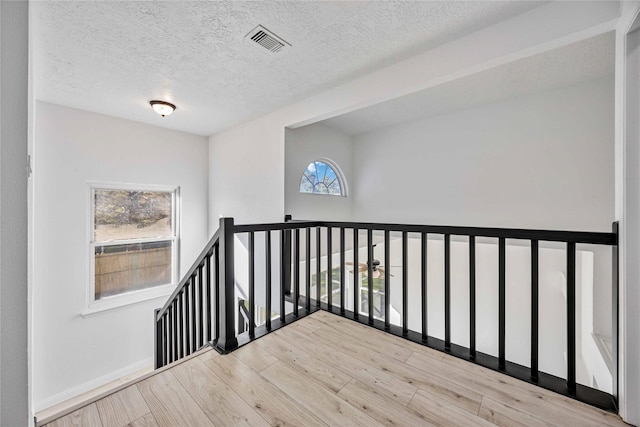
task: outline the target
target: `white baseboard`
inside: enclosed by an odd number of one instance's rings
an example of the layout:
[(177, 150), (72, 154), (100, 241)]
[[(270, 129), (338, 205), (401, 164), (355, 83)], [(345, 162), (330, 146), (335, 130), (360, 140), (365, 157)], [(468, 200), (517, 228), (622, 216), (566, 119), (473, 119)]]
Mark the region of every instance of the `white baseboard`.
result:
[(110, 383), (116, 381), (141, 370), (153, 367), (153, 358), (148, 358), (112, 372), (85, 383), (79, 385), (65, 391), (44, 399), (38, 402), (34, 402), (34, 409), (36, 413), (52, 407)]

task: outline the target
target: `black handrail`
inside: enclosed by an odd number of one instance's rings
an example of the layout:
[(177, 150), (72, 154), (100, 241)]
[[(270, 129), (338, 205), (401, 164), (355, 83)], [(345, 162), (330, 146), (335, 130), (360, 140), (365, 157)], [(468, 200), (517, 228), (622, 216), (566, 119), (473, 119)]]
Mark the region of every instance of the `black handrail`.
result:
[(527, 229), (480, 227), (470, 227), (435, 225), (405, 224), (356, 222), (314, 221), (292, 221), (285, 223), (246, 224), (235, 226), (235, 233), (245, 233), (255, 231), (295, 230), (304, 228), (325, 227), (367, 230), (419, 233), (497, 238), (573, 243), (604, 245), (617, 245), (617, 235), (613, 233), (601, 232), (590, 232), (555, 230)]
[[(156, 311), (156, 367), (170, 363), (208, 343), (221, 353), (227, 353), (248, 342), (313, 312), (322, 309), (470, 361), (608, 410), (615, 410), (617, 403), (617, 378), (614, 378), (614, 392), (609, 394), (576, 383), (576, 332), (575, 328), (576, 244), (604, 245), (613, 247), (614, 351), (617, 355), (617, 302), (618, 272), (617, 255), (618, 235), (616, 222), (611, 233), (550, 230), (513, 229), (432, 225), (323, 221), (288, 221), (281, 223), (235, 225), (232, 218), (220, 218), (220, 227), (161, 310)], [(567, 274), (567, 375), (564, 379), (539, 371), (538, 359), (539, 261), (540, 242), (560, 242), (566, 244)], [(506, 239), (530, 241), (531, 252), (531, 365), (527, 368), (506, 359)], [(383, 314), (377, 313), (373, 304), (373, 266), (367, 261), (368, 307), (360, 307), (360, 286), (354, 286), (352, 312), (346, 307), (345, 230), (353, 230), (353, 248), (367, 247), (368, 261), (373, 258), (373, 232), (384, 232), (385, 265), (389, 266), (390, 232), (401, 233), (402, 261), (401, 288), (392, 290), (388, 273), (384, 281), (385, 303)], [(498, 339), (497, 358), (476, 350), (476, 237), (498, 239)], [(469, 349), (451, 342), (451, 238), (467, 237), (469, 244), (469, 335)], [(442, 236), (444, 240), (444, 341), (429, 335), (427, 321), (427, 242), (429, 234)], [(410, 233), (420, 237), (421, 304), (422, 308), (420, 331), (410, 330), (408, 322), (408, 237)], [(250, 308), (239, 313), (235, 293), (234, 236), (243, 233), (248, 235), (249, 283), (248, 302)], [(255, 278), (256, 234), (264, 235), (265, 277)], [(264, 286), (266, 317), (265, 325), (255, 325), (256, 286)], [(390, 301), (392, 292), (401, 292), (402, 313), (400, 326), (390, 323)], [(337, 245), (340, 254), (339, 301), (333, 298), (332, 256)], [(321, 297), (321, 269), (319, 257), (323, 250), (327, 253), (327, 300)], [(315, 234), (316, 261), (315, 281), (311, 274), (312, 238)], [(248, 331), (236, 331), (236, 317), (247, 317)], [(272, 272), (279, 269), (279, 286), (272, 289)], [(279, 252), (272, 256), (272, 241), (279, 242)], [(279, 318), (272, 319), (271, 307), (279, 307)], [(332, 242), (333, 230), (339, 233), (339, 246)], [(358, 250), (353, 252), (353, 265), (358, 266)], [(358, 283), (358, 267), (353, 269), (353, 282)], [(277, 290), (276, 303), (272, 304), (272, 290)], [(367, 232), (365, 237), (359, 242), (359, 231)], [(211, 334), (212, 323), (216, 332)], [(301, 250), (306, 260), (301, 260)]]

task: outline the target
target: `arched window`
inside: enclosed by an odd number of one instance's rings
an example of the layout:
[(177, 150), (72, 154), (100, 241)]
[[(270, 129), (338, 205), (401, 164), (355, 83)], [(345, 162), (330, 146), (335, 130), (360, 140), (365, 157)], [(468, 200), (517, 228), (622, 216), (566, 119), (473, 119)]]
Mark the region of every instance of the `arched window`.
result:
[(346, 187), (340, 171), (337, 165), (333, 165), (325, 160), (316, 160), (309, 164), (303, 173), (300, 185), (300, 193), (320, 194), (331, 195), (346, 196)]

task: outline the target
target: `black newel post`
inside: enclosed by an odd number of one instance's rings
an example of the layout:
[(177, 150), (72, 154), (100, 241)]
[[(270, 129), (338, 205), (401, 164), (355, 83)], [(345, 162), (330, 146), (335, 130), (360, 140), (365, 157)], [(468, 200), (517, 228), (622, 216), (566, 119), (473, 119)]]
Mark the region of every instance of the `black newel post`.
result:
[(219, 272), (221, 284), (219, 294), (219, 302), (218, 304), (220, 312), (218, 318), (220, 322), (220, 335), (215, 344), (217, 350), (222, 353), (227, 353), (238, 347), (238, 343), (235, 331), (235, 312), (236, 306), (234, 298), (234, 218), (220, 218), (220, 238), (219, 249), (220, 265)]

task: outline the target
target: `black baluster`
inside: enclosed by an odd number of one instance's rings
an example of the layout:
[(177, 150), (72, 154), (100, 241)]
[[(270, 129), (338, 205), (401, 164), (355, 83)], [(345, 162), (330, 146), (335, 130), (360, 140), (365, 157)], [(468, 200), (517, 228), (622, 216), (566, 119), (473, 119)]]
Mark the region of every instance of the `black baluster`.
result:
[(173, 338), (174, 330), (174, 318), (173, 314), (172, 305), (167, 308), (168, 318), (168, 334), (167, 357), (167, 363), (171, 363), (175, 360), (173, 356), (173, 350), (174, 336)]
[(402, 290), (402, 332), (403, 336), (408, 335), (408, 233), (404, 230), (402, 233)]
[(193, 295), (193, 290), (192, 286), (193, 282), (193, 277), (189, 277), (187, 285), (186, 284), (183, 290), (184, 298), (183, 307), (184, 311), (183, 315), (184, 321), (184, 327), (181, 322), (181, 330), (184, 333), (182, 342), (181, 343), (182, 346), (186, 347), (185, 355), (190, 355), (191, 343), (191, 338), (189, 326), (193, 312), (190, 301), (188, 292)]
[(249, 234), (249, 239), (248, 243), (249, 247), (249, 293), (248, 297), (249, 311), (249, 337), (254, 339), (255, 335), (255, 235), (252, 230)]
[(286, 284), (286, 269), (290, 267), (287, 264), (287, 257), (285, 256), (286, 248), (286, 243), (285, 230), (281, 230), (280, 233), (280, 277), (281, 281), (280, 292), (280, 321), (284, 324), (286, 315), (285, 310), (285, 294), (287, 285)]
[(450, 352), (451, 346), (451, 284), (450, 239), (450, 234), (444, 234), (444, 283), (445, 313), (444, 315), (445, 319), (445, 350)]
[(191, 299), (191, 326), (191, 340), (192, 348), (189, 354), (194, 351), (198, 350), (197, 343), (197, 318), (196, 295), (196, 279), (195, 275), (191, 277), (190, 284), (190, 289), (189, 291)]
[(299, 300), (300, 278), (300, 273), (299, 269), (300, 265), (300, 231), (297, 227), (294, 232), (295, 237), (294, 244), (294, 275), (293, 304), (293, 312), (296, 317), (299, 315), (299, 309), (298, 305)]
[(316, 306), (320, 308), (321, 300), (321, 230), (319, 226), (316, 229)]
[(203, 264), (200, 264), (197, 270), (198, 290), (198, 317), (199, 321), (198, 326), (198, 349), (203, 347), (204, 343), (204, 334), (205, 322), (204, 317), (203, 284)]
[(179, 348), (179, 357), (181, 360), (184, 356), (184, 352), (185, 342), (188, 338), (188, 332), (185, 340), (185, 309), (184, 305), (185, 295), (184, 296), (185, 291), (183, 290), (179, 295), (179, 307), (178, 305), (179, 311), (179, 329), (180, 333)]
[(385, 329), (388, 330), (390, 329), (390, 302), (391, 298), (390, 291), (390, 240), (390, 234), (389, 230), (385, 230), (384, 234), (385, 256), (385, 268), (386, 268), (384, 281), (385, 293), (384, 295), (385, 299)]
[(211, 258), (214, 251), (210, 251), (207, 255), (205, 259), (206, 281), (205, 285), (207, 322), (206, 323), (206, 342), (209, 343), (212, 341), (212, 329), (211, 325), (213, 321), (211, 298), (212, 294), (211, 289), (212, 284), (211, 277)]
[(567, 388), (570, 393), (575, 394), (576, 388), (576, 333), (575, 328), (576, 320), (576, 275), (575, 271), (576, 255), (576, 244), (572, 242), (567, 243), (567, 336)]
[(220, 267), (220, 255), (219, 244), (214, 245), (214, 266), (215, 270), (213, 275), (215, 287), (214, 290), (215, 319), (215, 335), (214, 339), (217, 340), (220, 335)]
[(308, 314), (311, 308), (311, 245), (311, 228), (307, 227), (306, 230), (306, 248), (305, 257), (306, 255), (305, 286), (306, 284), (305, 291), (305, 307)]
[(469, 236), (469, 278), (470, 308), (470, 355), (471, 359), (475, 359), (476, 355), (476, 253), (475, 236)]
[[(178, 308), (178, 299), (175, 299), (173, 305), (173, 323), (174, 321), (173, 330), (173, 335), (174, 357), (173, 361), (178, 360), (179, 356), (178, 348), (179, 342), (178, 318), (179, 316), (177, 308)], [(177, 298), (181, 297), (178, 293)]]
[(272, 274), (271, 267), (272, 260), (271, 247), (271, 231), (265, 231), (265, 285), (266, 289), (265, 294), (265, 307), (266, 315), (265, 326), (268, 331), (272, 330), (271, 329), (271, 309), (272, 287)]
[(332, 264), (332, 228), (327, 226), (327, 283), (326, 287), (327, 291), (327, 307), (329, 312), (332, 312), (332, 296), (333, 284), (332, 277), (333, 279)]
[(359, 315), (359, 276), (358, 253), (359, 249), (358, 242), (358, 229), (354, 228), (353, 233), (353, 238), (354, 242), (353, 249), (354, 252), (353, 257), (353, 262), (354, 284), (353, 295), (354, 299), (353, 304), (354, 319), (358, 321)]
[(421, 246), (422, 250), (421, 257), (421, 277), (422, 281), (421, 283), (422, 325), (422, 341), (428, 341), (428, 312), (427, 289), (427, 272), (428, 234), (423, 232), (421, 235)]
[(372, 229), (368, 229), (367, 232), (368, 273), (368, 307), (369, 317), (368, 321), (369, 325), (373, 325), (374, 316), (373, 309), (373, 244), (373, 233)]
[(162, 358), (163, 343), (162, 334), (162, 319), (158, 320), (158, 314), (160, 311), (160, 309), (155, 309), (154, 314), (154, 325), (155, 329), (154, 346), (154, 368), (157, 369), (163, 365)]
[(340, 314), (344, 316), (345, 312), (345, 230), (342, 226), (340, 229)]
[(506, 364), (506, 251), (505, 238), (499, 238), (499, 369), (504, 371)]
[(531, 367), (530, 376), (533, 381), (538, 381), (538, 373), (539, 331), (539, 244), (538, 240), (531, 240), (531, 350)]

